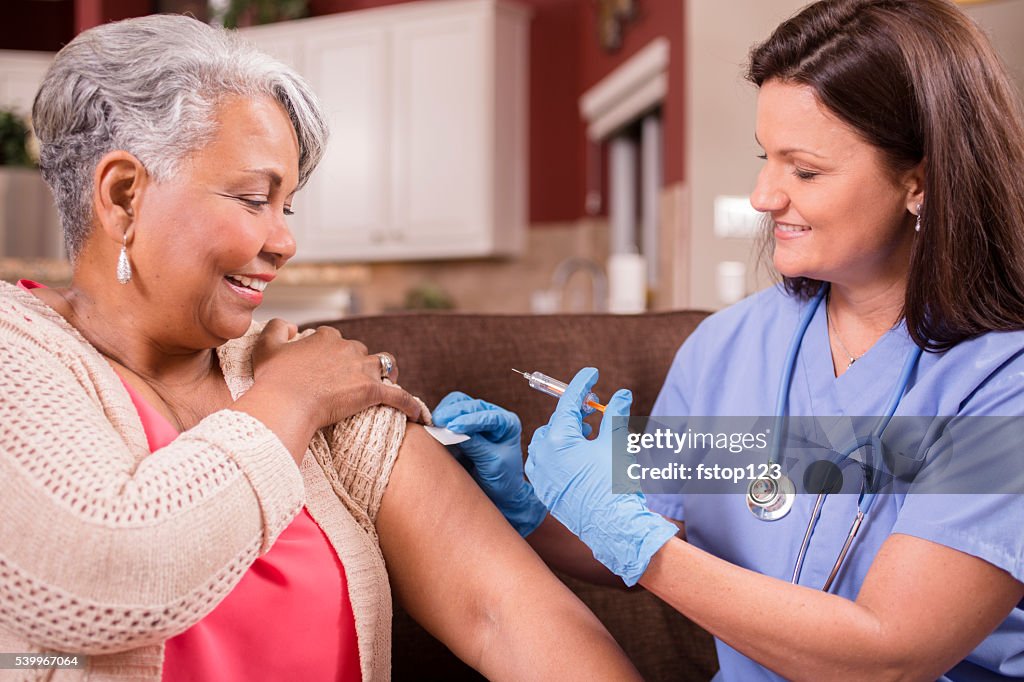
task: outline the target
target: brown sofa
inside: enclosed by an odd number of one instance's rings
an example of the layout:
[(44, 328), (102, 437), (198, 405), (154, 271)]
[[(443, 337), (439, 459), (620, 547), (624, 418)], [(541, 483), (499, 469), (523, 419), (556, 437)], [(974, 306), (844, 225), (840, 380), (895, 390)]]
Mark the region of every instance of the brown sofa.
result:
[[(401, 385), (424, 399), (431, 408), (448, 392), (457, 389), (517, 411), (523, 422), (525, 444), (535, 428), (547, 421), (555, 400), (531, 389), (509, 370), (540, 371), (567, 382), (580, 367), (595, 366), (602, 371), (596, 390), (605, 399), (618, 387), (629, 387), (635, 396), (633, 414), (648, 415), (676, 350), (706, 314), (697, 312), (668, 312), (630, 316), (610, 315), (571, 315), (551, 316), (430, 313), (348, 318), (328, 323), (340, 329), (346, 337), (362, 340), (372, 352), (386, 350), (397, 356)], [(708, 680), (718, 667), (710, 635), (642, 589), (630, 591), (594, 586), (563, 578), (606, 625), (647, 680)], [(481, 680), (401, 611), (395, 617), (393, 676), (395, 680)]]

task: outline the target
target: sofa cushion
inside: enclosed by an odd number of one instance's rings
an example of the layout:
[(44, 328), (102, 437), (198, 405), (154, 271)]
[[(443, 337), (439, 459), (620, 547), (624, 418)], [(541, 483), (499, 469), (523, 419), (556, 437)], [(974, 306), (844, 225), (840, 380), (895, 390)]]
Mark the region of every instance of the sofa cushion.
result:
[(456, 389), (518, 411), (527, 435), (546, 422), (554, 406), (555, 399), (528, 388), (524, 379), (510, 370), (538, 371), (568, 383), (576, 371), (586, 366), (596, 366), (602, 373), (595, 390), (604, 401), (618, 388), (631, 388), (634, 396), (633, 415), (648, 415), (677, 349), (706, 314), (697, 312), (669, 312), (638, 315), (589, 314), (585, 315), (497, 315), (441, 313), (388, 315), (349, 318), (326, 323), (339, 329), (344, 336), (365, 342), (371, 352), (388, 351), (397, 358), (400, 385), (422, 398), (431, 408), (448, 392)]

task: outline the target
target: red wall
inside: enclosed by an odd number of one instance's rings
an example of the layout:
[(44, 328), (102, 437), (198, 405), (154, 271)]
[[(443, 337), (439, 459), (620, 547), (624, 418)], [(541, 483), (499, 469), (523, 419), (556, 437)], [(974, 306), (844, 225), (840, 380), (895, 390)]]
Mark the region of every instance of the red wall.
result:
[(578, 109), (581, 53), (584, 35), (579, 24), (578, 0), (525, 0), (524, 4), (533, 5), (534, 13), (530, 26), (529, 156), (529, 218), (531, 223), (573, 220), (583, 215), (583, 201), (585, 190), (585, 136)]
[(154, 11), (155, 3), (151, 0), (75, 0), (75, 34), (106, 22), (149, 14)]
[(580, 23), (584, 26), (584, 35), (581, 68), (580, 94), (594, 85), (655, 38), (664, 37), (670, 41), (670, 59), (668, 92), (663, 106), (664, 184), (669, 185), (683, 180), (684, 84), (683, 44), (684, 0), (636, 0), (638, 7), (637, 17), (625, 26), (621, 48), (612, 54), (599, 48), (597, 13), (594, 2), (579, 2)]

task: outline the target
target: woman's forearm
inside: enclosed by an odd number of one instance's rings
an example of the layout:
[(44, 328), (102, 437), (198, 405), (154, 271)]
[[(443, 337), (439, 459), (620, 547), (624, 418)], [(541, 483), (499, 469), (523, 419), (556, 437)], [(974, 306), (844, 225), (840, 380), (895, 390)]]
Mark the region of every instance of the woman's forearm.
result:
[[(111, 425), (111, 415), (125, 420), (132, 406), (112, 373), (97, 372), (97, 387), (83, 387), (71, 371), (52, 358), (45, 340), (22, 335), (0, 345), (0, 378), (4, 387), (0, 407), (13, 415), (7, 426), (21, 437), (7, 440), (0, 454), (0, 518), (21, 521), (0, 525), (0, 558), (24, 587), (0, 597), (3, 626), (42, 647), (85, 653), (109, 653), (161, 641), (191, 626), (229, 590), (221, 572), (226, 566), (237, 577), (283, 530), (301, 507), (304, 493), (301, 475), (275, 435), (250, 418), (227, 410), (214, 413), (153, 454), (141, 458), (146, 442), (142, 429)], [(102, 578), (92, 570), (68, 570), (67, 566), (103, 567)], [(195, 529), (217, 529), (217, 543)], [(76, 621), (91, 623), (91, 627), (76, 627)], [(156, 576), (159, 580), (139, 580), (139, 576)], [(107, 410), (97, 404), (96, 390)], [(16, 369), (33, 366), (31, 373)]]
[[(789, 679), (837, 679), (852, 662), (862, 676), (868, 673), (860, 667), (867, 663), (884, 670), (884, 654), (874, 647), (880, 624), (872, 614), (856, 604), (840, 597), (793, 585), (736, 566), (680, 541), (670, 541), (652, 560), (640, 584), (740, 652)], [(871, 679), (889, 679), (877, 669), (872, 671)], [(872, 651), (872, 656), (863, 656), (864, 651)], [(848, 655), (855, 660), (845, 661)]]
[(795, 585), (739, 567), (676, 539), (668, 543), (653, 559), (640, 584), (740, 652), (789, 679), (934, 679), (960, 660), (1001, 621), (1023, 595), (1021, 585), (1005, 573), (979, 559), (915, 538), (894, 535), (876, 560), (856, 602), (817, 590)]
[(245, 413), (260, 421), (276, 435), (289, 452), (297, 466), (301, 464), (317, 426), (309, 416), (308, 411), (304, 411), (273, 391), (256, 385), (231, 405), (232, 410)]

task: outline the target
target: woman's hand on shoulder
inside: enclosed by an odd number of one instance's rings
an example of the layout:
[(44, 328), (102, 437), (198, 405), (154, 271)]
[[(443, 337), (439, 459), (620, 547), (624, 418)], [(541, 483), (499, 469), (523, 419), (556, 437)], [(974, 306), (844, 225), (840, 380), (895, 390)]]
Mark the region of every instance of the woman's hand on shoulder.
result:
[[(380, 357), (369, 353), (366, 346), (358, 341), (344, 338), (337, 329), (325, 326), (317, 328), (313, 333), (297, 338), (297, 326), (276, 318), (267, 324), (257, 340), (253, 354), (253, 370), (255, 386), (275, 391), (282, 407), (290, 405), (304, 413), (312, 422), (315, 428), (321, 428), (341, 421), (371, 406), (382, 404), (399, 409), (415, 421), (421, 414), (421, 404), (399, 386), (382, 381)], [(397, 368), (388, 376), (393, 380), (397, 379)]]

